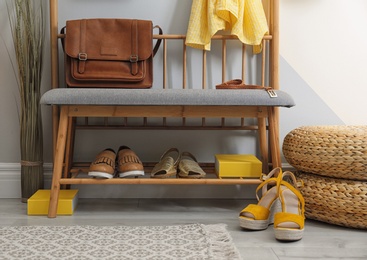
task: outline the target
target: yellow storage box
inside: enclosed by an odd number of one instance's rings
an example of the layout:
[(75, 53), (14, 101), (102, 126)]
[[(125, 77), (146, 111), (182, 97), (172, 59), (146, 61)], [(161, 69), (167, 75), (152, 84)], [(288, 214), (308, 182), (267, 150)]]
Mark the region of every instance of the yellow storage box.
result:
[(241, 177), (244, 178), (259, 178), (262, 173), (262, 162), (257, 158), (253, 155), (249, 154), (215, 154), (215, 168), (217, 176), (220, 178)]
[[(48, 213), (50, 194), (50, 190), (39, 190), (28, 199), (28, 215), (47, 215)], [(78, 201), (78, 190), (60, 190), (59, 197), (57, 212), (58, 215), (72, 215), (77, 205)]]

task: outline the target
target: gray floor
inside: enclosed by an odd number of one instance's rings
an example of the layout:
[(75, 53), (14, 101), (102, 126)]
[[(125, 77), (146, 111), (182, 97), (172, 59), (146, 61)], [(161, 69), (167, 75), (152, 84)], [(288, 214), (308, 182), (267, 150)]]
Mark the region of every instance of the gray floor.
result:
[(237, 200), (171, 199), (79, 199), (79, 204), (73, 216), (59, 216), (55, 219), (49, 219), (45, 216), (26, 216), (27, 204), (21, 203), (19, 199), (0, 199), (0, 225), (112, 225), (163, 225), (197, 223), (208, 224), (225, 223), (241, 254), (244, 259), (268, 260), (277, 259), (367, 259), (367, 231), (341, 227), (310, 220), (306, 220), (306, 230), (302, 240), (290, 243), (284, 243), (275, 240), (272, 227), (264, 231), (251, 232), (242, 230), (238, 225), (237, 214), (249, 201)]

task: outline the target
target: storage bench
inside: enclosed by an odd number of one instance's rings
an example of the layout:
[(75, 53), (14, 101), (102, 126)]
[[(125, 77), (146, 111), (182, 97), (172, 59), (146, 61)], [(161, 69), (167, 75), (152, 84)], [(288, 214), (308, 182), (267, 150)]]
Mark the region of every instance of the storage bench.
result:
[[(190, 87), (187, 83), (187, 79), (192, 77), (187, 68), (191, 55), (188, 55), (185, 44), (185, 35), (154, 35), (154, 39), (162, 39), (163, 43), (161, 65), (154, 67), (154, 72), (158, 71), (162, 75), (163, 83), (159, 86), (153, 85), (153, 89), (109, 89), (87, 88), (63, 88), (59, 82), (59, 52), (58, 43), (59, 39), (65, 36), (58, 34), (58, 4), (56, 0), (50, 0), (50, 5), (52, 77), (51, 89), (42, 96), (41, 103), (52, 106), (53, 112), (54, 167), (52, 181), (48, 217), (56, 217), (58, 196), (61, 185), (82, 184), (206, 184), (221, 185), (254, 184), (260, 183), (259, 179), (230, 178), (226, 179), (213, 178), (193, 179), (182, 179), (128, 178), (96, 179), (79, 176), (79, 172), (84, 170), (73, 161), (73, 147), (75, 130), (78, 126), (76, 118), (85, 118), (83, 128), (109, 128), (108, 118), (122, 118), (124, 122), (111, 128), (124, 129), (162, 129), (245, 130), (258, 131), (259, 148), (264, 172), (267, 173), (270, 167), (281, 167), (279, 140), (279, 107), (291, 107), (295, 105), (294, 101), (291, 96), (279, 89), (279, 51), (278, 14), (279, 4), (278, 0), (269, 1), (266, 13), (269, 23), (269, 34), (264, 36), (262, 46), (262, 52), (255, 58), (260, 62), (256, 68), (258, 72), (257, 83), (265, 89), (215, 89), (215, 85), (231, 79), (227, 79), (227, 41), (238, 41), (237, 37), (230, 35), (215, 35), (212, 39), (221, 43), (221, 70), (210, 74), (221, 75), (221, 82), (217, 82), (208, 87), (208, 81), (207, 51), (197, 51), (202, 62), (201, 83)], [(182, 74), (182, 84), (175, 83), (167, 84), (167, 77), (178, 78), (170, 74), (167, 58), (175, 60), (174, 64), (181, 64)], [(246, 83), (247, 62), (249, 53), (243, 43), (238, 45), (242, 60), (239, 77)], [(181, 42), (181, 55), (177, 51), (170, 55), (168, 45), (172, 42)], [(105, 118), (107, 123), (96, 126), (88, 123), (88, 118)], [(143, 124), (138, 126), (131, 126), (126, 123), (128, 118), (143, 118)], [(169, 125), (165, 122), (167, 118), (182, 118), (182, 125)], [(203, 121), (200, 125), (192, 126), (186, 123), (186, 118), (198, 118)], [(227, 118), (239, 118), (241, 123), (236, 126), (229, 126), (225, 123)], [(207, 118), (220, 118), (221, 124), (213, 127), (206, 123)], [(148, 118), (163, 118), (163, 125), (149, 125)], [(264, 87), (271, 87), (278, 97), (271, 97)], [(255, 119), (248, 123), (246, 119)], [(86, 165), (84, 171), (88, 170)]]

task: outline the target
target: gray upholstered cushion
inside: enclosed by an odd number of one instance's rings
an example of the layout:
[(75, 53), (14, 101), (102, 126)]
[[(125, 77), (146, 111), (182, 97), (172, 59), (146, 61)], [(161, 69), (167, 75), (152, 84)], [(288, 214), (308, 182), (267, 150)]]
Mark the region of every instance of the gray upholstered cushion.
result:
[(291, 107), (295, 105), (294, 101), (291, 96), (283, 91), (277, 90), (278, 98), (271, 98), (265, 90), (253, 90), (249, 89), (243, 90), (219, 90), (213, 89), (209, 90), (193, 89), (137, 89), (102, 89), (80, 88), (60, 88), (47, 91), (41, 98), (41, 103), (51, 105), (237, 105), (260, 106), (270, 106)]

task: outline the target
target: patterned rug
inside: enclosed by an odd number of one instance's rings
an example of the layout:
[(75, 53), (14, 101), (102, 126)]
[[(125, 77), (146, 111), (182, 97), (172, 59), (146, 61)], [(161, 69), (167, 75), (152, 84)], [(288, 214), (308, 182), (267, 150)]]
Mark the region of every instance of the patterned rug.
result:
[(208, 225), (194, 224), (186, 225), (158, 226), (35, 226), (6, 226), (0, 227), (0, 259), (35, 259), (39, 260), (46, 259), (122, 259), (126, 260), (133, 259), (154, 259), (158, 260), (171, 259), (191, 259), (230, 260), (241, 259), (224, 224)]

